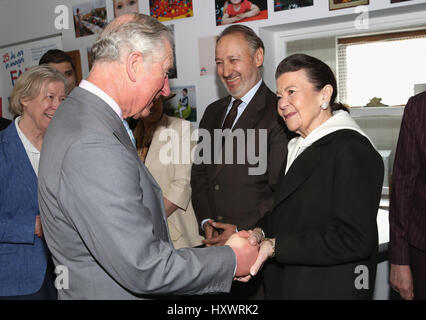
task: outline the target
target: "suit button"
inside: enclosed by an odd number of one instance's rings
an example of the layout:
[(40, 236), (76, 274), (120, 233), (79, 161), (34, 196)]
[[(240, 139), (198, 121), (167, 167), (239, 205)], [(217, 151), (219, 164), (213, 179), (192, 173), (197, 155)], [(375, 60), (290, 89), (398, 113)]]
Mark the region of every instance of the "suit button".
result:
[(216, 184), (214, 187), (214, 188), (217, 192), (220, 188), (219, 185)]
[(217, 215), (217, 221), (222, 221), (223, 220), (223, 216), (219, 215), (218, 217)]

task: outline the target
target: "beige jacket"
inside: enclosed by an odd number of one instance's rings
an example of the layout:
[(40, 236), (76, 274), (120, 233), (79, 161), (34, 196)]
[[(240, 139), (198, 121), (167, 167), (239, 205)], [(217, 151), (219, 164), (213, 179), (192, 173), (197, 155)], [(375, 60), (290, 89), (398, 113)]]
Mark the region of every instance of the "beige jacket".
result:
[[(199, 235), (197, 222), (191, 202), (191, 188), (190, 184), (191, 166), (192, 166), (190, 152), (197, 141), (190, 141), (190, 136), (192, 131), (190, 122), (185, 120), (168, 116), (164, 114), (161, 119), (156, 129), (145, 161), (145, 165), (162, 189), (163, 195), (167, 199), (178, 206), (179, 208), (168, 217), (168, 224), (171, 239), (176, 249), (184, 247), (191, 247), (199, 245), (204, 238)], [(172, 135), (175, 135), (173, 139), (176, 143), (172, 142)], [(172, 160), (169, 165), (165, 162)]]

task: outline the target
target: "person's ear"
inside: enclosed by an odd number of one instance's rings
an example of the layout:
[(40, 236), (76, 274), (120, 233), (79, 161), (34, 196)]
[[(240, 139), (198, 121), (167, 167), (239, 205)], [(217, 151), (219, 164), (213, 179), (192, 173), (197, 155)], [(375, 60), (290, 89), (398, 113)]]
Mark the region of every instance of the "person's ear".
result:
[(143, 68), (143, 57), (141, 52), (137, 51), (132, 51), (128, 56), (126, 60), (126, 69), (128, 77), (129, 77), (130, 81), (135, 82), (137, 79), (138, 75), (142, 72)]
[(23, 109), (27, 107), (29, 102), (29, 99), (22, 99), (22, 97), (19, 101), (19, 102), (21, 105)]
[(257, 48), (254, 55), (254, 58), (256, 65), (258, 68), (262, 66), (264, 61), (264, 50), (261, 48)]
[(326, 87), (325, 85), (321, 91), (322, 95), (322, 102), (326, 102), (329, 103), (331, 99), (334, 90), (332, 86), (333, 85), (327, 84)]

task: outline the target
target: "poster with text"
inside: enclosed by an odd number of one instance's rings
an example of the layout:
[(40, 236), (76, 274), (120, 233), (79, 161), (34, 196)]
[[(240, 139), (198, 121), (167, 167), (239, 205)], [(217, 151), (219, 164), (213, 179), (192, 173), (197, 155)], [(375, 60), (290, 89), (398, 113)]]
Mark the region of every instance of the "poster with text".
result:
[(13, 115), (9, 113), (8, 108), (10, 95), (18, 77), (29, 68), (37, 65), (42, 55), (47, 51), (51, 49), (62, 49), (62, 40), (61, 36), (56, 36), (34, 41), (29, 41), (24, 43), (3, 47), (0, 51), (1, 60), (0, 73), (0, 91), (2, 104), (0, 112), (0, 115), (6, 118), (12, 119)]
[(92, 2), (84, 3), (74, 6), (72, 8), (74, 24), (76, 38), (87, 36), (100, 33), (103, 30), (107, 23), (107, 19), (106, 0), (93, 0)]
[(223, 25), (235, 23), (241, 23), (258, 20), (267, 19), (268, 17), (268, 8), (267, 1), (263, 0), (215, 0), (216, 12), (216, 25)]
[(187, 18), (193, 16), (193, 7), (192, 0), (149, 0), (150, 8), (150, 15), (155, 18), (162, 22), (177, 19)]
[(193, 122), (197, 121), (196, 95), (195, 85), (189, 86), (170, 87), (172, 97), (165, 101), (163, 107), (165, 114), (187, 120)]

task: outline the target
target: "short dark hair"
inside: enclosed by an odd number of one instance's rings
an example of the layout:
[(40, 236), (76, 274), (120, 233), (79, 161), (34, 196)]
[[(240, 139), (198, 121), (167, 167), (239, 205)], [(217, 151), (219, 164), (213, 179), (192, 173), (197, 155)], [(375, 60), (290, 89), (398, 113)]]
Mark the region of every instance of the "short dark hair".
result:
[(75, 73), (76, 70), (72, 59), (68, 54), (61, 50), (57, 49), (52, 49), (50, 50), (49, 50), (41, 57), (39, 61), (39, 65), (53, 63), (57, 64), (60, 63), (65, 62), (69, 62), (71, 65)]
[(235, 33), (239, 33), (243, 35), (248, 43), (252, 51), (252, 55), (253, 55), (255, 51), (260, 47), (263, 51), (264, 54), (265, 50), (263, 42), (252, 29), (244, 25), (240, 25), (236, 24), (238, 25), (232, 25), (223, 30), (221, 34), (217, 37), (216, 44), (217, 44), (221, 38), (227, 35), (233, 34)]
[(330, 107), (332, 111), (340, 110), (349, 111), (343, 104), (335, 102), (337, 95), (337, 83), (333, 72), (329, 66), (317, 58), (304, 54), (293, 54), (281, 61), (276, 70), (275, 79), (277, 79), (283, 74), (290, 72), (295, 72), (300, 70), (304, 70), (309, 80), (318, 92), (327, 85), (332, 85), (333, 91), (330, 101)]

